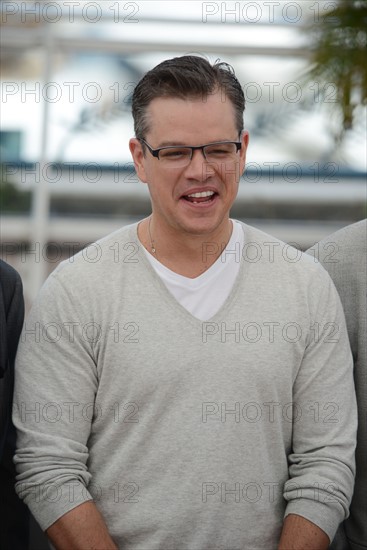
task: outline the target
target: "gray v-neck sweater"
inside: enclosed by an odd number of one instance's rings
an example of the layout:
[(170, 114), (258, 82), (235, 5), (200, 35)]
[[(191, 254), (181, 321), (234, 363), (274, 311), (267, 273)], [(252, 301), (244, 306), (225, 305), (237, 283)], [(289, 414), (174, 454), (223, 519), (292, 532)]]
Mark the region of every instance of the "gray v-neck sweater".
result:
[(79, 504), (93, 497), (118, 547), (130, 550), (272, 549), (277, 546), (285, 514), (296, 513), (315, 523), (332, 538), (340, 521), (346, 517), (353, 489), (356, 412), (351, 355), (340, 300), (327, 273), (310, 258), (265, 233), (244, 224), (245, 240), (238, 277), (231, 292), (220, 311), (206, 323), (194, 318), (172, 297), (145, 257), (134, 224), (115, 232), (60, 265), (45, 283), (25, 324), (17, 358), (14, 406), (14, 421), (18, 430), (18, 446), (15, 458), (18, 474), (17, 490), (44, 529)]

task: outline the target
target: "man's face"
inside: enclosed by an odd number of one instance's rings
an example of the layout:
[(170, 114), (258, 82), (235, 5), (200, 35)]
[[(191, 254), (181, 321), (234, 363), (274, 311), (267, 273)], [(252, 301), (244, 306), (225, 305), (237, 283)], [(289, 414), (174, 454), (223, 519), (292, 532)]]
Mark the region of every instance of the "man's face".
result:
[[(209, 235), (227, 227), (230, 209), (237, 195), (239, 178), (244, 169), (248, 139), (247, 131), (242, 133), (242, 149), (229, 160), (217, 162), (209, 162), (204, 159), (202, 151), (198, 150), (194, 151), (191, 161), (185, 166), (179, 167), (164, 163), (156, 158), (147, 150), (144, 157), (141, 143), (135, 139), (130, 140), (130, 148), (139, 178), (148, 185), (151, 197), (155, 225), (159, 224), (162, 230), (176, 231), (198, 235)], [(156, 98), (149, 105), (147, 111), (149, 119), (149, 131), (145, 137), (146, 142), (154, 149), (169, 145), (201, 145), (224, 141), (240, 141), (235, 124), (234, 107), (228, 98), (219, 92), (202, 99)], [(211, 196), (203, 198), (187, 196), (208, 191), (213, 192)]]

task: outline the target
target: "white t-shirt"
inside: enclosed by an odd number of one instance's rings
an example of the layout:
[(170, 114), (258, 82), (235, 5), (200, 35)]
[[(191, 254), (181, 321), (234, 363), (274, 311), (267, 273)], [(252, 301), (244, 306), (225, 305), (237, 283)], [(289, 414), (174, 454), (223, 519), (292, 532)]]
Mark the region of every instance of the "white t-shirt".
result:
[[(233, 219), (233, 228), (231, 237), (226, 247), (223, 251), (221, 255), (211, 267), (202, 274), (194, 279), (183, 276), (172, 271), (161, 263), (143, 247), (144, 250), (151, 264), (168, 289), (178, 302), (194, 316), (203, 321), (207, 321), (217, 313), (227, 298), (230, 293), (239, 270), (240, 266), (240, 255), (244, 245), (244, 234), (241, 225)], [(208, 253), (211, 251), (208, 247)]]

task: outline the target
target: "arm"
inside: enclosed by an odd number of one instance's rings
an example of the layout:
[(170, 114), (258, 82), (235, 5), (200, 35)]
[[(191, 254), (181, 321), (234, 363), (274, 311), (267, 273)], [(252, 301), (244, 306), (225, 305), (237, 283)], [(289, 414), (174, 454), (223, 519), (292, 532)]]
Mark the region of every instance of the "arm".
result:
[[(91, 430), (92, 418), (81, 413), (85, 404), (94, 403), (98, 385), (92, 344), (84, 338), (81, 329), (90, 318), (85, 319), (83, 308), (70, 290), (66, 291), (58, 278), (52, 275), (44, 286), (25, 323), (16, 361), (13, 421), (17, 429), (17, 448), (14, 460), (18, 472), (16, 487), (18, 495), (30, 509), (43, 530), (47, 529), (68, 512), (93, 498), (87, 489), (92, 479), (86, 463), (89, 455), (88, 440)], [(75, 327), (74, 333), (64, 330), (71, 324)], [(46, 327), (52, 327), (48, 333)]]
[(285, 518), (282, 532), (278, 548), (278, 550), (326, 550), (329, 546), (330, 542), (328, 537), (325, 532), (318, 527), (313, 523), (302, 517), (294, 514), (290, 514)]
[(309, 290), (310, 329), (307, 334), (305, 351), (293, 385), (293, 399), (298, 411), (293, 422), (292, 445), (288, 456), (289, 478), (284, 485), (284, 497), (287, 503), (285, 516), (293, 515), (300, 516), (318, 527), (332, 540), (338, 526), (347, 516), (353, 491), (354, 475), (354, 456), (356, 429), (356, 407), (353, 377), (353, 363), (342, 308), (334, 286), (325, 271), (316, 274)]
[(46, 533), (50, 540), (57, 550), (69, 550), (71, 547), (74, 550), (117, 550), (117, 547), (111, 538), (107, 530), (104, 520), (93, 502), (89, 501), (78, 506), (64, 515), (47, 529)]

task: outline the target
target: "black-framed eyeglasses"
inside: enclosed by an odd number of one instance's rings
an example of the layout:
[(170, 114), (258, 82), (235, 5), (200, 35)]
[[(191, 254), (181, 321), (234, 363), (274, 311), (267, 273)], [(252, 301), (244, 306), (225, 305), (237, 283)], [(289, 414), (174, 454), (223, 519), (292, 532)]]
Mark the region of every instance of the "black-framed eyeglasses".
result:
[(187, 165), (191, 162), (194, 150), (201, 150), (206, 161), (211, 162), (227, 162), (235, 159), (237, 152), (242, 148), (242, 143), (235, 141), (221, 141), (199, 146), (166, 146), (154, 149), (143, 139), (139, 138), (140, 142), (144, 143), (152, 155), (166, 165), (174, 167), (182, 167)]

